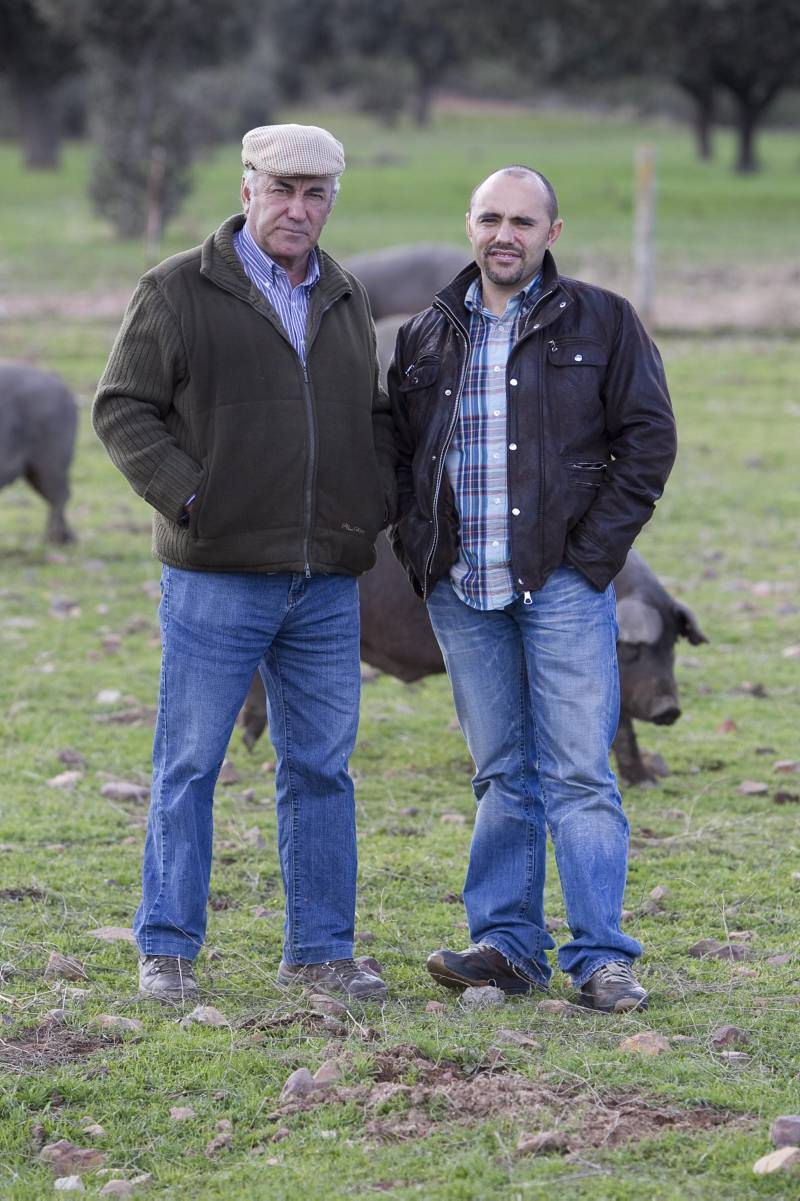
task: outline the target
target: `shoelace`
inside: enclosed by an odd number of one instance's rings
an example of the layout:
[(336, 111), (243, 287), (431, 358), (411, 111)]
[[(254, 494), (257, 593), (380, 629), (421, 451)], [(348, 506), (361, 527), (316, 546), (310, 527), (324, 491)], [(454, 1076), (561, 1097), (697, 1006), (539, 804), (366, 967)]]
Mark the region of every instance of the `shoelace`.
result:
[(154, 958), (150, 968), (155, 974), (173, 974), (182, 979), (184, 978), (191, 979), (193, 974), (191, 962), (180, 958), (163, 956)]
[(324, 966), (333, 970), (343, 981), (348, 982), (352, 981), (358, 975), (364, 974), (364, 970), (352, 958), (335, 961), (325, 961)]
[(598, 970), (603, 983), (630, 985), (637, 984), (630, 965), (624, 962), (614, 962), (601, 966)]

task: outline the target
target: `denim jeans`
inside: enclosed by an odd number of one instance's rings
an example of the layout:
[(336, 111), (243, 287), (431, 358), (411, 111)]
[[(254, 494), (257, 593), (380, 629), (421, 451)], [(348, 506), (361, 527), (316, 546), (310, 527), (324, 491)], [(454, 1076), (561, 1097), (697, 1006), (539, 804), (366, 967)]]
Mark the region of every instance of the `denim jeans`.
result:
[(521, 597), (502, 610), (480, 611), (466, 605), (456, 595), (449, 580), (440, 581), (428, 599), (428, 611), (445, 660), (460, 724), (476, 766), (473, 787), (478, 805), (463, 896), (473, 943), (491, 944), (533, 980), (546, 983), (551, 973), (546, 952), (556, 946), (545, 928), (543, 900), (547, 827), (552, 836), (571, 938), (558, 952), (558, 964), (579, 987), (605, 962), (631, 961), (642, 952), (639, 944), (621, 932), (620, 923), (627, 868), (628, 825), (608, 756), (620, 713), (614, 587), (599, 593), (577, 570), (563, 564), (526, 605)]
[(350, 576), (199, 572), (163, 567), (160, 613), (163, 646), (158, 712), (154, 745), (152, 794), (143, 865), (143, 896), (134, 921), (134, 935), (143, 954), (196, 957), (204, 940), (212, 851), (212, 813), (214, 788), (236, 718), (256, 669), (260, 669), (267, 693), (270, 733), (277, 757), (276, 776), (278, 847), (286, 904), (284, 959), (293, 964), (349, 958), (353, 952), (357, 860), (354, 793), (347, 765), (356, 737), (360, 691), (358, 591), (356, 578)]

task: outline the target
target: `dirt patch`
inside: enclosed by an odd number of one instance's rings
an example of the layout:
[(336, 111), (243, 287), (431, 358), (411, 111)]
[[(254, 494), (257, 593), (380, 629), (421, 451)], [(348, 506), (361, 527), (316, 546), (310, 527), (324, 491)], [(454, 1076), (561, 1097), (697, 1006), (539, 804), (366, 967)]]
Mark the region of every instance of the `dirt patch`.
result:
[(23, 886), (0, 889), (0, 901), (17, 901), (25, 899), (41, 899), (45, 896), (44, 891), (37, 887)]
[(20, 1074), (27, 1074), (56, 1067), (83, 1059), (108, 1046), (108, 1039), (91, 1037), (79, 1032), (56, 1026), (43, 1025), (20, 1033), (14, 1038), (0, 1040), (0, 1068)]
[(746, 1128), (754, 1119), (706, 1104), (682, 1109), (636, 1091), (611, 1090), (600, 1093), (576, 1082), (547, 1085), (516, 1071), (505, 1070), (496, 1058), (491, 1066), (469, 1074), (456, 1064), (432, 1061), (412, 1047), (398, 1046), (376, 1056), (373, 1084), (331, 1088), (285, 1104), (268, 1116), (273, 1120), (285, 1120), (290, 1114), (328, 1104), (356, 1104), (363, 1112), (365, 1133), (380, 1144), (427, 1137), (434, 1128), (495, 1118), (512, 1122), (527, 1132), (560, 1131), (565, 1137), (562, 1153), (579, 1152), (587, 1148), (611, 1147), (656, 1137), (669, 1130), (692, 1131)]

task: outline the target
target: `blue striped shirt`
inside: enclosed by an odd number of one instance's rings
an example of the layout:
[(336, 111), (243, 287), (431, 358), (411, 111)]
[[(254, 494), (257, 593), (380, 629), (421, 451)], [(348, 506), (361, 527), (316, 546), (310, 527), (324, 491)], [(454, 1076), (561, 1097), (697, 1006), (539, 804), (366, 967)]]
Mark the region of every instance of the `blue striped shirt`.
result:
[(508, 507), (507, 465), (508, 443), (506, 389), (507, 364), (521, 323), (541, 292), (541, 275), (537, 275), (529, 285), (511, 298), (500, 318), (483, 307), (480, 280), (476, 278), (466, 293), (465, 304), (470, 313), (470, 356), (461, 400), (459, 420), (445, 462), (460, 518), (460, 556), (449, 572), (456, 594), (469, 606), (484, 610), (503, 608), (517, 598), (512, 571)]
[(237, 254), (248, 277), (262, 293), (275, 311), (301, 361), (305, 363), (305, 337), (310, 293), (320, 277), (318, 257), (315, 248), (310, 254), (305, 278), (298, 286), (292, 287), (288, 273), (259, 247), (245, 225), (234, 235), (233, 242)]

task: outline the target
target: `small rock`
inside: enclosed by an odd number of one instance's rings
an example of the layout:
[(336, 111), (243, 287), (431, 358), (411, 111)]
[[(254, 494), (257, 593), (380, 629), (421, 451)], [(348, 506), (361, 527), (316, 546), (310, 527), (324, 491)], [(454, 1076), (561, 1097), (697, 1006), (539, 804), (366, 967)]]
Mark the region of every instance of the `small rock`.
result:
[(765, 783), (746, 779), (740, 783), (737, 792), (742, 795), (762, 795), (768, 793), (769, 789), (769, 785)]
[(652, 889), (649, 895), (651, 899), (657, 903), (672, 896), (671, 889), (665, 885), (659, 885)]
[(758, 1159), (753, 1166), (753, 1173), (758, 1174), (769, 1174), (779, 1171), (797, 1171), (800, 1167), (800, 1148), (793, 1146), (785, 1146)]
[(752, 1062), (752, 1057), (744, 1052), (726, 1050), (719, 1053), (718, 1057), (721, 1062), (734, 1069), (741, 1069), (747, 1067)]
[(635, 1035), (623, 1039), (619, 1044), (619, 1048), (625, 1052), (647, 1056), (656, 1056), (670, 1050), (669, 1040), (665, 1036), (653, 1031), (643, 1031)]
[(72, 1169), (83, 1171), (91, 1170), (102, 1166), (105, 1160), (105, 1152), (92, 1148), (82, 1148), (67, 1139), (62, 1139), (52, 1143), (45, 1145), (40, 1152), (38, 1158), (40, 1162), (50, 1164), (54, 1172), (67, 1174)]
[(464, 1007), (470, 1009), (484, 1009), (502, 1006), (505, 1002), (505, 994), (502, 990), (492, 986), (466, 988), (461, 998), (461, 1002)]
[(548, 932), (553, 933), (564, 929), (568, 926), (564, 919), (557, 917), (545, 918), (545, 927)]
[(432, 1000), (426, 1004), (426, 1011), (429, 1012), (438, 1013), (446, 1011), (446, 1006), (444, 1002)]
[(284, 1140), (290, 1136), (290, 1129), (284, 1126), (278, 1128), (271, 1137), (270, 1142), (279, 1142)]
[(56, 1178), (54, 1182), (54, 1188), (56, 1191), (69, 1192), (85, 1192), (85, 1187), (79, 1175), (71, 1175), (62, 1177)]
[(67, 791), (72, 791), (75, 787), (83, 778), (83, 773), (78, 770), (67, 770), (51, 778), (46, 781), (48, 787), (55, 789)]
[(723, 1025), (712, 1032), (709, 1041), (712, 1048), (717, 1050), (727, 1047), (746, 1045), (749, 1041), (749, 1035), (743, 1030), (733, 1025)]
[(120, 700), (122, 695), (119, 690), (111, 689), (103, 689), (95, 697), (95, 703), (106, 706), (115, 704)]
[(109, 799), (120, 800), (132, 800), (141, 801), (150, 797), (150, 787), (126, 781), (109, 781), (100, 788), (101, 795)]
[(88, 931), (90, 936), (103, 941), (110, 942), (121, 941), (133, 944), (135, 945), (135, 939), (131, 928), (127, 928), (112, 926), (104, 926)]
[(182, 1025), (187, 1025), (194, 1023), (215, 1027), (229, 1026), (229, 1022), (225, 1017), (216, 1007), (210, 1006), (196, 1006), (182, 1021)]
[(413, 817), (418, 815), (419, 811), (418, 807), (414, 806), (408, 806), (400, 809), (399, 811), (399, 815), (409, 817)]
[(537, 1008), (540, 1013), (557, 1015), (582, 1014), (586, 1012), (580, 1007), (564, 1000), (558, 999), (545, 999), (538, 1003)]
[(714, 938), (706, 938), (698, 941), (691, 946), (688, 952), (691, 957), (700, 958), (713, 954), (721, 948), (723, 944)]
[(327, 1087), (337, 1082), (341, 1077), (341, 1070), (339, 1065), (335, 1058), (324, 1062), (314, 1074), (313, 1080), (316, 1087)]
[(466, 824), (466, 818), (463, 814), (457, 813), (443, 813), (439, 819), (443, 823), (457, 824), (461, 825)]
[(259, 919), (270, 919), (275, 915), (275, 911), (269, 909), (261, 905), (253, 907), (251, 911), (254, 918)]
[(99, 1192), (98, 1196), (110, 1196), (126, 1198), (134, 1196), (136, 1190), (136, 1186), (132, 1181), (128, 1181), (121, 1178), (111, 1178)]
[(67, 747), (59, 751), (57, 757), (60, 762), (69, 767), (84, 768), (88, 765), (85, 756), (72, 747)]
[(210, 1159), (215, 1157), (222, 1151), (230, 1149), (232, 1144), (232, 1135), (229, 1131), (217, 1135), (206, 1144), (204, 1151), (205, 1156)]
[(770, 966), (778, 967), (786, 965), (794, 960), (795, 956), (792, 952), (785, 952), (771, 956), (766, 959), (766, 963)]
[(291, 1100), (302, 1098), (308, 1096), (314, 1091), (315, 1085), (314, 1079), (311, 1073), (306, 1067), (295, 1070), (287, 1079), (280, 1095), (281, 1103)]
[(325, 1015), (322, 1019), (322, 1027), (325, 1033), (333, 1037), (341, 1037), (347, 1034), (347, 1026), (337, 1018), (331, 1015)]
[(309, 1004), (314, 1011), (338, 1017), (347, 1015), (347, 1008), (344, 1003), (330, 996), (323, 994), (313, 994), (308, 998)]
[(195, 1110), (190, 1106), (175, 1106), (170, 1108), (170, 1119), (174, 1121), (183, 1121), (193, 1119), (196, 1115)]
[(783, 649), (781, 653), (782, 657), (786, 659), (800, 658), (800, 644), (793, 644)]
[(800, 1115), (783, 1115), (776, 1118), (772, 1123), (769, 1130), (769, 1137), (774, 1146), (779, 1149), (788, 1146), (796, 1147), (800, 1146)]
[(784, 759), (778, 761), (773, 764), (773, 771), (777, 773), (788, 774), (793, 774), (800, 773), (800, 761)]
[(44, 979), (86, 979), (87, 975), (83, 966), (76, 958), (63, 955), (53, 950), (50, 955), (44, 971)]
[(222, 1133), (230, 1133), (233, 1129), (232, 1120), (225, 1118), (218, 1120), (216, 1126), (217, 1130)]
[(107, 1031), (120, 1033), (137, 1032), (144, 1030), (143, 1022), (139, 1019), (122, 1017), (118, 1015), (101, 1014), (91, 1019), (90, 1024)]
[(354, 937), (355, 941), (367, 944), (373, 943), (376, 939), (375, 933), (369, 931), (360, 931), (355, 933)]
[(252, 827), (244, 832), (243, 841), (250, 846), (260, 849), (265, 849), (267, 845), (266, 839), (261, 831), (258, 827)]
[(516, 1146), (517, 1155), (540, 1154), (555, 1152), (566, 1152), (569, 1148), (569, 1143), (566, 1135), (557, 1131), (546, 1131), (533, 1134), (521, 1133)]
[(218, 781), (222, 786), (228, 786), (237, 783), (240, 777), (232, 761), (225, 759), (219, 772)]
[(722, 733), (734, 733), (738, 731), (738, 726), (735, 720), (731, 719), (725, 719), (717, 728), (717, 732)]
[(93, 1138), (96, 1137), (100, 1138), (105, 1137), (106, 1131), (99, 1123), (90, 1122), (89, 1124), (83, 1125), (83, 1130), (86, 1135)]
[(517, 1046), (527, 1047), (535, 1049), (541, 1046), (539, 1042), (520, 1030), (502, 1028), (497, 1030), (495, 1036), (497, 1041), (506, 1044)]
[(784, 789), (778, 789), (773, 795), (773, 799), (776, 804), (796, 804), (800, 803), (800, 793), (791, 791)]
[(43, 1023), (52, 1026), (57, 1026), (64, 1025), (69, 1018), (69, 1011), (62, 1008), (54, 1008), (46, 1011), (43, 1019)]
[(753, 950), (745, 945), (737, 943), (728, 943), (720, 946), (715, 950), (709, 951), (709, 957), (733, 961), (749, 960), (753, 959), (755, 954)]

